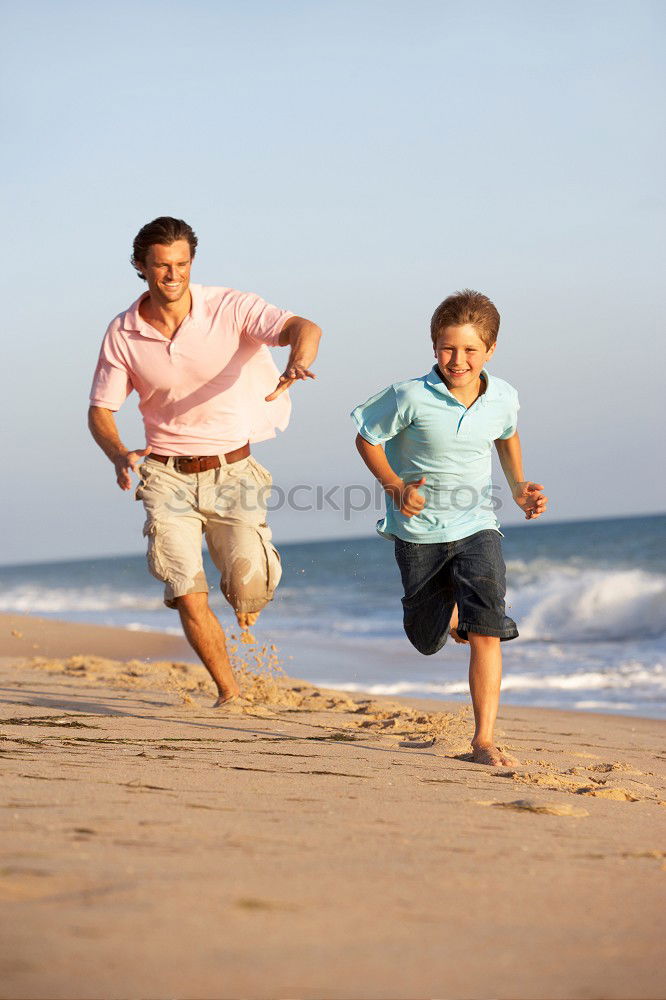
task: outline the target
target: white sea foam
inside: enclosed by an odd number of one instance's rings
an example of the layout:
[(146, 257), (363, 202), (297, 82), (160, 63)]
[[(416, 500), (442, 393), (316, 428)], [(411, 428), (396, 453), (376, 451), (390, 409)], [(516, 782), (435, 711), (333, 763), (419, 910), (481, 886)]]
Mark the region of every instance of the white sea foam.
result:
[(154, 632), (152, 633), (173, 635), (182, 637), (183, 632), (181, 627), (160, 627), (158, 628), (138, 622), (132, 622), (124, 626), (126, 630), (131, 631)]
[(99, 612), (129, 609), (152, 611), (164, 607), (159, 593), (155, 596), (136, 591), (128, 592), (102, 587), (69, 588), (34, 585), (20, 585), (6, 588), (0, 596), (0, 611), (34, 614), (44, 613)]
[(616, 701), (611, 702), (589, 699), (574, 701), (573, 708), (588, 711), (606, 711), (610, 708), (619, 712), (628, 712), (640, 710), (643, 707), (634, 702)]
[(666, 578), (643, 570), (587, 571), (565, 572), (551, 570), (539, 578), (538, 582), (510, 592), (507, 599), (520, 621), (519, 630), (523, 640), (555, 640), (559, 642), (612, 641), (658, 637), (666, 633)]
[[(557, 691), (635, 691), (639, 689), (652, 692), (657, 696), (666, 692), (666, 669), (661, 663), (649, 668), (640, 663), (629, 662), (616, 668), (594, 671), (583, 671), (548, 675), (529, 672), (505, 674), (502, 683), (502, 692)], [(431, 694), (441, 696), (465, 694), (469, 692), (468, 679), (463, 677), (447, 682), (410, 681), (402, 680), (389, 683), (361, 684), (349, 682), (345, 683), (326, 681), (321, 684), (333, 688), (344, 688), (348, 690), (364, 690), (372, 694), (383, 695), (424, 695)]]

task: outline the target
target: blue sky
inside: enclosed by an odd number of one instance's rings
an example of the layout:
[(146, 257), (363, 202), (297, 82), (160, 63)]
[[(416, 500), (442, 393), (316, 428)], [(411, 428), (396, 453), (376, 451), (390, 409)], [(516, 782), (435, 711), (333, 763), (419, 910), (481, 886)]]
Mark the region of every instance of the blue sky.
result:
[[(460, 286), (477, 287), (492, 297), (503, 315), (499, 344), (491, 369), (519, 388), (527, 475), (547, 484), (553, 520), (659, 511), (664, 497), (655, 447), (662, 422), (664, 167), (664, 5), (657, 2), (304, 2), (74, 3), (28, 2), (5, 8), (2, 63), (5, 152), (0, 167), (6, 198), (3, 278), (5, 370), (1, 440), (6, 463), (4, 563), (140, 550), (141, 508), (115, 486), (112, 468), (87, 435), (85, 416), (91, 374), (105, 327), (143, 288), (128, 264), (132, 238), (143, 223), (162, 213), (187, 218), (201, 241), (193, 280), (250, 289), (321, 324), (325, 332), (315, 383), (295, 387), (292, 425), (279, 439), (256, 448), (280, 485), (369, 483), (353, 447), (352, 406), (392, 381), (423, 373), (432, 363), (427, 322), (438, 301)], [(375, 515), (279, 510), (272, 517), (277, 540), (371, 533)], [(144, 444), (131, 396), (118, 418), (128, 446)]]

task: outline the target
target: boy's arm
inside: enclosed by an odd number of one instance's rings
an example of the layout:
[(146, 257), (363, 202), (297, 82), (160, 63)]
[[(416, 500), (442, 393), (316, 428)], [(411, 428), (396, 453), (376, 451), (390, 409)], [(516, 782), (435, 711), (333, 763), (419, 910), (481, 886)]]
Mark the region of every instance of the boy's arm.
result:
[(522, 462), (522, 452), (519, 436), (517, 432), (508, 438), (495, 440), (495, 444), (503, 471), (515, 501), (524, 512), (526, 519), (534, 519), (545, 513), (548, 499), (541, 491), (544, 486), (530, 481), (525, 481)]
[(391, 467), (386, 456), (384, 449), (381, 445), (373, 445), (359, 433), (356, 438), (356, 446), (365, 464), (382, 486), (386, 492), (394, 501), (404, 516), (411, 517), (420, 512), (425, 504), (425, 498), (418, 492), (418, 488), (425, 483), (425, 476), (417, 481), (405, 483), (394, 471)]

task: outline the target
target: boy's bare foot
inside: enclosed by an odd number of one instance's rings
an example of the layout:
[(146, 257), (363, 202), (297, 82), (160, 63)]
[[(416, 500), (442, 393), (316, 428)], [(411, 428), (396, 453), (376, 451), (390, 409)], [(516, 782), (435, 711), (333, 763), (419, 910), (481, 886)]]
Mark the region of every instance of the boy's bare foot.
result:
[(454, 607), (449, 625), (449, 634), (457, 644), (469, 644), (468, 640), (461, 637), (458, 632), (457, 629), (459, 618), (457, 604)]
[(253, 613), (245, 612), (236, 612), (237, 621), (241, 629), (246, 630), (252, 627), (256, 622), (259, 616), (260, 612), (251, 612)]
[(473, 752), (473, 759), (475, 763), (483, 764), (493, 766), (514, 766), (519, 765), (519, 761), (511, 755), (502, 750), (493, 744), (486, 744), (478, 745), (472, 744)]

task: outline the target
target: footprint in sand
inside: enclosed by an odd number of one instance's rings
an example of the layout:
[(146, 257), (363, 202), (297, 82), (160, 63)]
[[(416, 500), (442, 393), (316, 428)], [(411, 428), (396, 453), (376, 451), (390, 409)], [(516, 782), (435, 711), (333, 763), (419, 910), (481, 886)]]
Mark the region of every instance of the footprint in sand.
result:
[(434, 737), (422, 741), (416, 740), (408, 740), (399, 742), (399, 746), (403, 748), (418, 749), (423, 749), (432, 747), (436, 742), (436, 737)]
[(295, 904), (287, 902), (251, 897), (245, 897), (235, 900), (235, 906), (243, 910), (250, 911), (263, 911), (267, 912), (274, 911), (295, 911), (299, 908)]
[(623, 788), (605, 788), (591, 786), (593, 787), (582, 787), (577, 790), (577, 794), (589, 795), (595, 797), (619, 801), (636, 802), (641, 800), (641, 797), (637, 796)]
[(621, 787), (607, 785), (606, 779), (589, 777), (586, 783), (576, 776), (578, 769), (574, 768), (563, 774), (554, 772), (534, 772), (513, 770), (497, 772), (497, 776), (511, 779), (517, 782), (545, 788), (551, 790), (567, 792), (574, 794), (627, 802), (648, 801), (655, 801), (654, 795), (648, 795), (638, 794)]
[(521, 799), (507, 802), (480, 802), (479, 805), (487, 805), (498, 808), (511, 809), (517, 811), (548, 815), (572, 817), (578, 818), (588, 816), (588, 811), (581, 807), (563, 803), (541, 802), (529, 799)]
[(589, 765), (587, 769), (596, 773), (611, 773), (615, 771), (619, 771), (630, 774), (645, 776), (649, 776), (652, 772), (644, 772), (636, 769), (627, 764), (620, 762), (613, 762), (611, 763), (602, 763), (594, 765)]
[(4, 869), (0, 876), (0, 902), (27, 902), (34, 900), (44, 899), (75, 887), (75, 883), (69, 877), (45, 871), (14, 868), (16, 869)]

